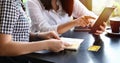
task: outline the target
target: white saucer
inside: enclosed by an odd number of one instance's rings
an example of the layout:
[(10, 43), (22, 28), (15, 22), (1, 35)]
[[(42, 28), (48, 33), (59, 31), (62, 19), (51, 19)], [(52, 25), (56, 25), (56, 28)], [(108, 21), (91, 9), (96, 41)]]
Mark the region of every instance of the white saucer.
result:
[(120, 35), (120, 33), (112, 33), (112, 31), (110, 30), (106, 30), (107, 33), (111, 35)]

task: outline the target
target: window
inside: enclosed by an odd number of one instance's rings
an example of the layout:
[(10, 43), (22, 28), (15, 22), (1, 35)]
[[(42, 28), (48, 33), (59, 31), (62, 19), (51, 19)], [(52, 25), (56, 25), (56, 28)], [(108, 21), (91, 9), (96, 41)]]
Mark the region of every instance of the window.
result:
[(25, 3), (27, 0), (21, 0)]
[(92, 0), (79, 0), (90, 10), (92, 10)]
[(93, 9), (92, 7), (93, 12), (94, 12), (98, 15), (99, 15), (105, 6), (116, 6), (116, 8), (112, 15), (113, 16), (120, 16), (120, 0), (93, 0), (93, 3), (92, 1), (93, 4), (92, 5)]

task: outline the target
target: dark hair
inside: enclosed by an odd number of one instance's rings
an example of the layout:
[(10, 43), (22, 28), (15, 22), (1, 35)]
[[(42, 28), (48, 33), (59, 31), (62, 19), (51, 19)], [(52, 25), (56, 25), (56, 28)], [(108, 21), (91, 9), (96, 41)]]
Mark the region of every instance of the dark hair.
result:
[[(63, 10), (67, 13), (68, 13), (68, 14), (70, 17), (73, 11), (74, 0), (60, 0), (60, 2), (62, 5)], [(53, 9), (51, 4), (51, 0), (40, 0), (43, 5), (44, 6), (46, 10), (50, 10)]]
[(23, 3), (23, 0), (20, 1), (22, 1), (21, 4), (22, 7), (25, 12), (26, 10), (26, 9)]
[(51, 4), (51, 0), (40, 0), (43, 5), (47, 11), (48, 10), (53, 9)]

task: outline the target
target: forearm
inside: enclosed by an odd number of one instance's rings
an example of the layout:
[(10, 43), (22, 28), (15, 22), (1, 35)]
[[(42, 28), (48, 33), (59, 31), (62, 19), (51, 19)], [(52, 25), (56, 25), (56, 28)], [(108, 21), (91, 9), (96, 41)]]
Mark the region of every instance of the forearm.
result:
[(47, 49), (47, 43), (43, 41), (38, 41), (40, 42), (11, 42), (4, 44), (3, 43), (0, 47), (1, 52), (0, 50), (0, 56), (14, 56), (26, 54), (31, 53), (36, 51), (41, 50)]
[(74, 19), (73, 21), (67, 22), (69, 23), (62, 24), (58, 26), (57, 32), (60, 34), (64, 33), (71, 29), (72, 27), (76, 26), (76, 23)]

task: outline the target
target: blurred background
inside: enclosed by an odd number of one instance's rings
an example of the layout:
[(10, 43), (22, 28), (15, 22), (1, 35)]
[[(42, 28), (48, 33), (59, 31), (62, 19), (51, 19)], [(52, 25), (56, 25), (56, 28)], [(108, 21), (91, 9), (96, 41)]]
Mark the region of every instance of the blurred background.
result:
[(116, 8), (112, 15), (114, 17), (115, 16), (119, 16), (120, 18), (120, 0), (92, 0), (92, 11), (96, 13), (98, 16), (100, 14), (104, 7), (108, 6), (112, 7), (110, 6), (115, 6)]
[[(116, 6), (117, 7), (113, 13), (112, 16), (119, 16), (120, 18), (120, 0), (80, 0), (88, 9), (94, 12), (98, 15), (101, 13), (105, 6)], [(27, 0), (22, 0), (26, 6), (26, 4)]]

